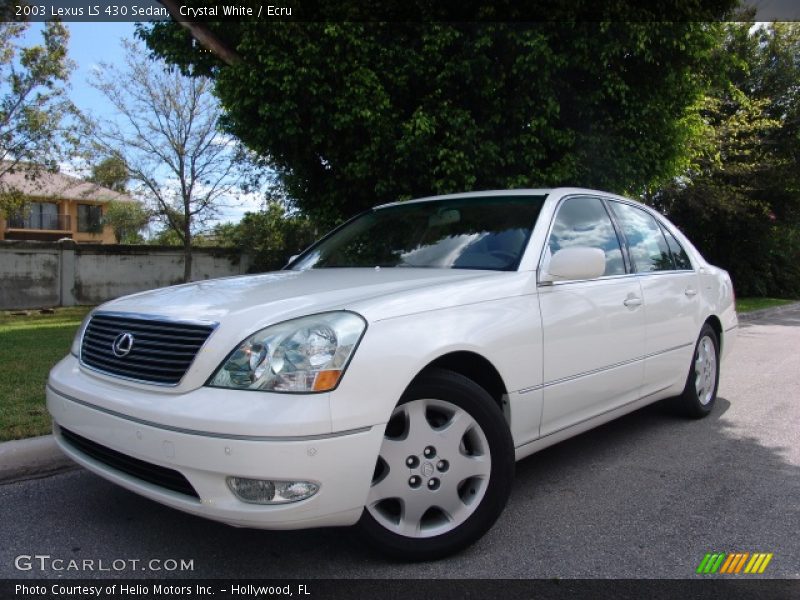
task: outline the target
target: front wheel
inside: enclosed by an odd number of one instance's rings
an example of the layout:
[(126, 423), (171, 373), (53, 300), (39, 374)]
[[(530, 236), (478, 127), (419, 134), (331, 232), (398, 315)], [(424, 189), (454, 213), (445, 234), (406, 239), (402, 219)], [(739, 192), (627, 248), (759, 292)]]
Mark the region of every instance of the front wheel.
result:
[(712, 327), (706, 323), (701, 330), (690, 367), (683, 393), (677, 399), (679, 407), (685, 415), (694, 418), (701, 418), (707, 416), (712, 410), (716, 400), (719, 377), (719, 343), (716, 333)]
[(367, 540), (389, 555), (406, 560), (429, 560), (449, 555), (476, 541), (490, 528), (504, 508), (511, 488), (514, 466), (514, 450), (509, 428), (498, 406), (485, 390), (467, 378), (453, 372), (437, 369), (425, 373), (409, 387), (390, 417), (378, 458), (367, 503), (359, 525)]

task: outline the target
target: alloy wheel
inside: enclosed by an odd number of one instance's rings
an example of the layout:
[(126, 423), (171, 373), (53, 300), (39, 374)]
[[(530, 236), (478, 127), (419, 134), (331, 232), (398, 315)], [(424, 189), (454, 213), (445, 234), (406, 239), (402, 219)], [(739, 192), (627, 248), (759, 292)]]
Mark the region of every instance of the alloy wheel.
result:
[(715, 346), (713, 340), (708, 336), (703, 336), (698, 344), (696, 353), (694, 366), (695, 378), (695, 390), (698, 398), (701, 404), (706, 405), (713, 399), (717, 378), (717, 359)]
[(491, 455), (486, 435), (474, 418), (462, 408), (444, 400), (420, 399), (400, 404), (392, 413), (380, 451), (367, 503), (367, 509), (373, 518), (386, 529), (406, 537), (421, 538), (436, 536), (453, 530), (465, 522), (479, 505), (488, 487), (491, 470)]

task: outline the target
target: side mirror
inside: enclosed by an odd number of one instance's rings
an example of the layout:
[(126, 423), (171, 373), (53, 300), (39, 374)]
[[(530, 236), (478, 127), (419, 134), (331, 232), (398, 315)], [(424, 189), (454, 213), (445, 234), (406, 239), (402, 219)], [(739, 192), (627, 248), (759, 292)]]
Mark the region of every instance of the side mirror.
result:
[(551, 258), (540, 278), (540, 282), (548, 282), (570, 280), (583, 280), (592, 279), (602, 276), (605, 270), (605, 254), (601, 249), (586, 247), (571, 247), (557, 251)]
[(286, 269), (299, 255), (300, 254), (295, 254), (290, 257), (286, 263), (281, 269), (282, 270)]

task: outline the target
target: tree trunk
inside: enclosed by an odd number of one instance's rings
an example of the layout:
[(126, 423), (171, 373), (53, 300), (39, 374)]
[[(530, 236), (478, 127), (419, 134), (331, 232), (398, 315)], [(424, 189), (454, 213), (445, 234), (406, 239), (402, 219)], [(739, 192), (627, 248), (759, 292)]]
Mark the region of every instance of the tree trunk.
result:
[(203, 23), (193, 22), (180, 14), (180, 4), (175, 0), (158, 0), (164, 6), (165, 6), (172, 16), (173, 20), (189, 31), (193, 38), (199, 42), (205, 49), (210, 51), (228, 65), (234, 65), (242, 61), (241, 56), (234, 50), (228, 46), (219, 38)]
[(191, 233), (187, 219), (187, 224), (184, 229), (184, 273), (183, 280), (185, 284), (191, 281), (192, 273), (192, 262), (193, 258), (192, 253), (192, 244)]

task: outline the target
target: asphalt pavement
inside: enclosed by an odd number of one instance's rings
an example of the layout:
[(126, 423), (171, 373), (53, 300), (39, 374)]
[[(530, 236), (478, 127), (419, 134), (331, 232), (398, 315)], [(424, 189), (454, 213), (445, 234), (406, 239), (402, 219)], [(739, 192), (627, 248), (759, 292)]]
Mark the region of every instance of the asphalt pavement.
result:
[(0, 485), (0, 578), (85, 577), (320, 578), (696, 578), (695, 570), (706, 552), (770, 552), (775, 556), (762, 576), (800, 578), (800, 307), (742, 322), (737, 347), (723, 369), (717, 406), (709, 418), (695, 422), (677, 417), (659, 403), (529, 457), (518, 464), (515, 485), (508, 506), (493, 529), (476, 545), (456, 556), (436, 562), (411, 564), (388, 561), (368, 549), (350, 528), (277, 532), (237, 529), (180, 513), (125, 491), (82, 469), (43, 478)]

